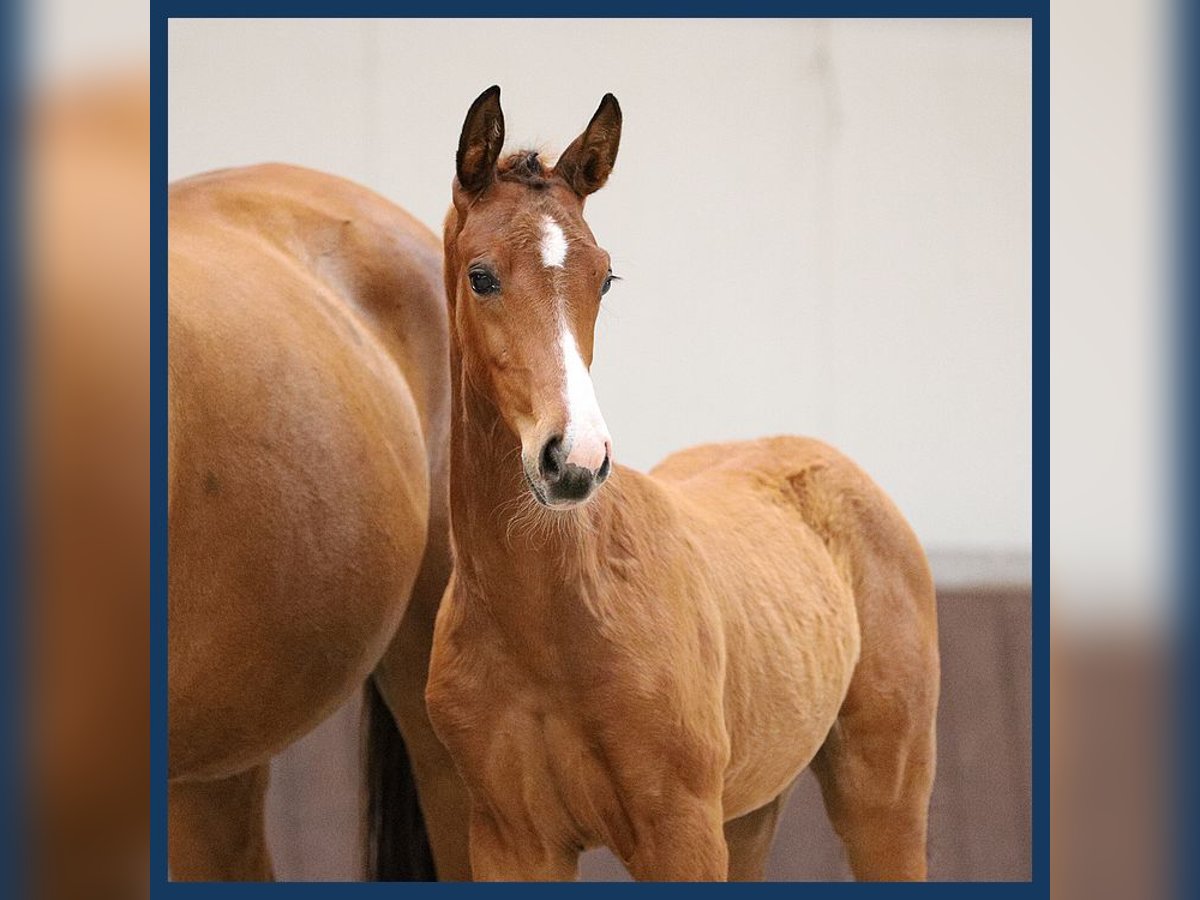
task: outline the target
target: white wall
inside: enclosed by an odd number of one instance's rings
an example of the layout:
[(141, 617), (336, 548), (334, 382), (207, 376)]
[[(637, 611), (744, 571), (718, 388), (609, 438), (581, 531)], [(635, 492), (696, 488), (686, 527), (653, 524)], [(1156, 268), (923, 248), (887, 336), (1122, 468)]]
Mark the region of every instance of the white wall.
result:
[(469, 102), (493, 81), (502, 85), (510, 147), (531, 143), (557, 152), (583, 128), (605, 90), (618, 95), (626, 118), (620, 158), (608, 187), (589, 202), (589, 222), (625, 280), (610, 293), (601, 317), (594, 374), (619, 461), (645, 468), (673, 449), (700, 442), (790, 431), (821, 436), (853, 455), (893, 495), (929, 547), (1026, 553), (1030, 545), (1031, 437), (1031, 31), (1024, 21), (630, 21), (536, 20), (244, 21), (174, 21), (169, 32), (170, 177), (263, 160), (295, 161), (372, 185), (438, 230), (448, 202), (458, 131)]

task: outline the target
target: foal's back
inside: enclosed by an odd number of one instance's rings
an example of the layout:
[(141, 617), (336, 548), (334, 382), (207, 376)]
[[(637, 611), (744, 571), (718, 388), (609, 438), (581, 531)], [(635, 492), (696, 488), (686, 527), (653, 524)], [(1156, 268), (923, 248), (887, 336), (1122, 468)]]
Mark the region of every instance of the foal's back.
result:
[(260, 764), (335, 709), (369, 674), (401, 619), (425, 549), (431, 511), (431, 484), (443, 479), (447, 419), (446, 330), (439, 244), (430, 232), (393, 205), (348, 181), (286, 166), (262, 166), (202, 175), (173, 185), (170, 195), (169, 515), (170, 519), (170, 761), (172, 777), (220, 777)]

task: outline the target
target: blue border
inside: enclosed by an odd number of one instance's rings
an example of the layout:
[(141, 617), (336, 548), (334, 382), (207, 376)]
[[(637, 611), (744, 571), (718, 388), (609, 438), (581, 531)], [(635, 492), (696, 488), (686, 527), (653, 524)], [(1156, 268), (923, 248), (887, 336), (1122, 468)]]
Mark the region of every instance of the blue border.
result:
[[(599, 12), (596, 6), (573, 0), (525, 0), (518, 9), (526, 18), (768, 18), (1027, 18), (1048, 23), (1048, 0), (790, 0), (749, 0), (738, 4), (713, 0), (686, 3), (658, 0), (609, 0)], [(517, 9), (480, 0), (461, 0), (451, 5), (441, 0), (418, 2), (399, 2), (384, 0), (201, 0), (151, 0), (152, 21), (161, 18), (366, 18), (385, 17), (472, 18), (513, 18)]]
[[(1032, 323), (1033, 388), (1032, 407), (1033, 469), (1032, 769), (1033, 817), (1031, 824), (1032, 881), (1011, 883), (850, 884), (804, 883), (804, 897), (863, 895), (913, 896), (917, 893), (959, 897), (966, 890), (978, 895), (1030, 898), (1049, 897), (1048, 707), (1049, 607), (1049, 0), (813, 0), (809, 2), (750, 0), (740, 4), (707, 0), (691, 4), (610, 0), (599, 17), (595, 8), (573, 0), (551, 3), (529, 0), (519, 7), (523, 15), (592, 18), (756, 17), (903, 18), (1026, 18), (1032, 20), (1032, 117), (1033, 214)], [(166, 507), (167, 249), (167, 22), (169, 18), (316, 17), (445, 17), (445, 3), (390, 3), (379, 0), (209, 0), (151, 0), (152, 129), (152, 306), (151, 310), (152, 496), (151, 572), (152, 580), (152, 672), (167, 672), (167, 511)], [(798, 887), (781, 883), (725, 885), (611, 884), (533, 885), (407, 884), (300, 884), (274, 885), (167, 883), (166, 878), (167, 685), (165, 676), (152, 681), (152, 897), (242, 897), (274, 890), (302, 896), (334, 896), (363, 891), (532, 893), (557, 890), (598, 897), (614, 891), (652, 891), (657, 893), (752, 892), (791, 894)], [(501, 4), (461, 0), (452, 7), (457, 17), (508, 18), (515, 11)]]
[(163, 4), (152, 2), (151, 39), (151, 308), (150, 312), (151, 422), (150, 492), (151, 504), (150, 556), (151, 597), (150, 620), (151, 648), (151, 822), (150, 857), (151, 897), (160, 896), (167, 885), (167, 785), (168, 781), (167, 718), (168, 697), (167, 686), (167, 531), (167, 368), (168, 346), (167, 309), (167, 69), (166, 64), (167, 18), (163, 13)]
[(1049, 895), (1049, 730), (1050, 502), (1049, 495), (1050, 413), (1049, 390), (1050, 339), (1049, 318), (1050, 249), (1049, 152), (1050, 116), (1049, 85), (1049, 10), (1047, 2), (1032, 22), (1032, 170), (1033, 174), (1032, 235), (1032, 360), (1033, 364), (1032, 411), (1033, 494), (1032, 503), (1032, 749), (1032, 882)]

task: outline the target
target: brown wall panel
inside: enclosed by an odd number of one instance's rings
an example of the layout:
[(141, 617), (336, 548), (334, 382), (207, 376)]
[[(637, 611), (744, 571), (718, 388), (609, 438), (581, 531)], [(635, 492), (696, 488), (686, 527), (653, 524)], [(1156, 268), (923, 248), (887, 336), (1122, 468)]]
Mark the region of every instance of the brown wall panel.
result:
[[(1013, 590), (943, 591), (939, 593), (939, 620), (942, 661), (942, 689), (938, 729), (938, 771), (931, 811), (929, 856), (931, 880), (1022, 880), (1030, 878), (1031, 762), (1031, 623), (1029, 591)], [(358, 704), (356, 699), (275, 761), (268, 811), (268, 828), (278, 876), (285, 880), (344, 880), (358, 878)], [(782, 820), (767, 874), (771, 880), (843, 880), (849, 877), (844, 854), (825, 817), (815, 780), (806, 773), (798, 784)], [(589, 880), (627, 879), (623, 869), (606, 851), (585, 853), (580, 876)]]

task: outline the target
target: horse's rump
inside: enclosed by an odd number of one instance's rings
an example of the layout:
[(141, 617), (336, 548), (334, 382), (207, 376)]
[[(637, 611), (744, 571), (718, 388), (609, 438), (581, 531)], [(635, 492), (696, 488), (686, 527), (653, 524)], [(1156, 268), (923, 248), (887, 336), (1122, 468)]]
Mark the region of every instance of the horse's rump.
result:
[[(430, 505), (431, 456), (426, 441), (441, 412), (427, 400), (436, 387), (426, 374), (414, 389), (406, 370), (423, 367), (439, 346), (438, 317), (419, 325), (430, 286), (439, 289), (435, 265), (387, 297), (370, 274), (389, 261), (367, 246), (390, 205), (376, 209), (339, 179), (280, 167), (206, 175), (173, 188), (170, 227), (170, 611), (171, 775), (204, 778), (236, 771), (269, 758), (333, 710), (369, 674), (399, 623), (424, 552)], [(371, 240), (425, 246), (419, 234), (403, 239), (405, 220), (397, 209), (395, 236)], [(401, 310), (413, 326), (400, 336), (386, 333)], [(374, 219), (367, 228), (355, 224), (368, 211)]]

